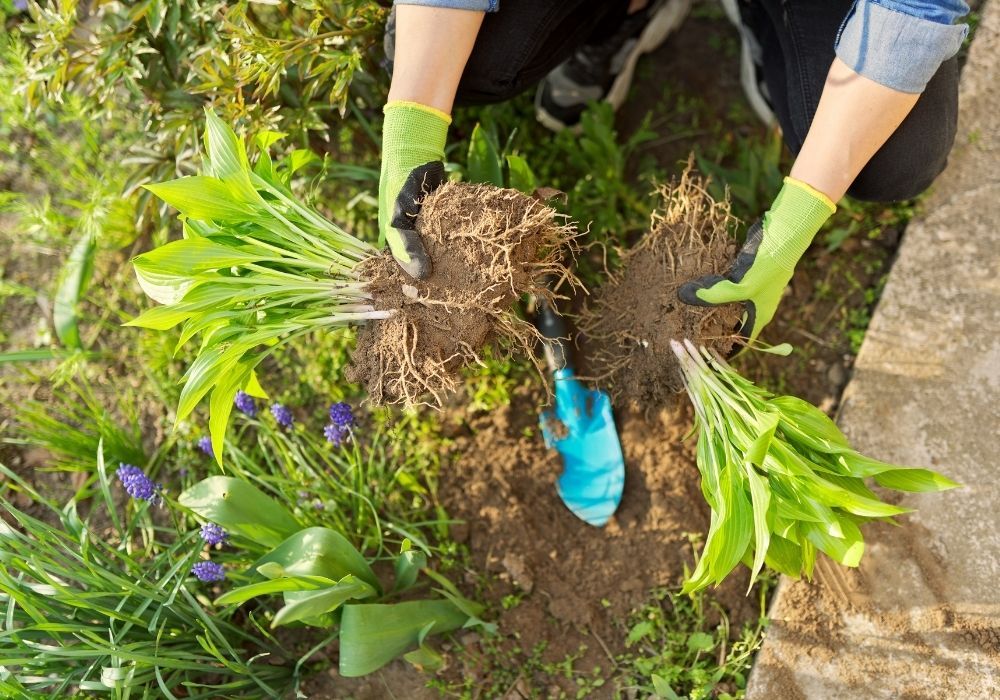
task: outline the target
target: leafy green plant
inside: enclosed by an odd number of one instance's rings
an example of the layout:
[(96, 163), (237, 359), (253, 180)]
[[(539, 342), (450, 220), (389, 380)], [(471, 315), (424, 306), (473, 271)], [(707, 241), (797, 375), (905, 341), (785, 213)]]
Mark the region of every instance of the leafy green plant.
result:
[(834, 422), (811, 404), (791, 396), (774, 396), (738, 374), (721, 359), (689, 342), (672, 344), (681, 365), (688, 395), (695, 409), (698, 436), (697, 463), (702, 476), (702, 491), (712, 510), (710, 527), (698, 565), (685, 582), (685, 593), (722, 581), (741, 561), (751, 569), (751, 585), (765, 564), (789, 576), (812, 575), (817, 550), (846, 566), (857, 566), (864, 551), (864, 540), (859, 526), (870, 520), (889, 520), (911, 510), (883, 502), (864, 482), (871, 476), (879, 486), (902, 491), (929, 492), (955, 488), (958, 484), (930, 470), (893, 465), (868, 458), (853, 450)]
[[(195, 698), (252, 698), (281, 696), (296, 686), (299, 667), (263, 662), (264, 656), (286, 657), (288, 652), (265, 631), (254, 629), (254, 621), (237, 625), (230, 610), (210, 611), (190, 576), (192, 566), (199, 558), (201, 549), (194, 533), (178, 536), (175, 529), (158, 526), (142, 500), (126, 518), (121, 516), (106, 472), (101, 468), (93, 506), (86, 521), (79, 516), (76, 499), (63, 507), (49, 500), (1, 464), (4, 483), (0, 488), (0, 577), (0, 693), (5, 697), (61, 698), (80, 693), (88, 697)], [(34, 516), (15, 506), (9, 496), (19, 490), (32, 499)]]
[(627, 651), (616, 658), (619, 670), (616, 681), (619, 692), (668, 700), (704, 700), (710, 698), (730, 700), (744, 696), (747, 678), (755, 652), (760, 647), (768, 621), (765, 616), (768, 594), (773, 585), (771, 579), (764, 579), (758, 590), (759, 615), (734, 635), (724, 608), (704, 591), (686, 595), (675, 589), (657, 589), (651, 592), (649, 600), (630, 614), (626, 622), (627, 634), (625, 640)]
[(722, 166), (719, 162), (721, 156), (717, 155), (713, 158), (700, 151), (696, 157), (699, 170), (712, 177), (708, 190), (714, 199), (721, 201), (727, 198), (731, 201), (733, 214), (740, 220), (750, 221), (762, 215), (774, 197), (781, 188), (783, 179), (782, 156), (783, 143), (780, 131), (773, 130), (760, 140), (755, 138), (741, 139), (735, 142), (734, 166), (730, 168)]
[(279, 136), (269, 132), (257, 140), (262, 150), (252, 170), (243, 141), (214, 114), (209, 113), (205, 137), (207, 152), (206, 175), (184, 178), (146, 187), (183, 214), (185, 237), (137, 257), (133, 262), (142, 290), (163, 305), (146, 311), (127, 325), (163, 330), (181, 325), (180, 346), (199, 334), (203, 337), (196, 359), (187, 372), (177, 411), (177, 421), (185, 419), (210, 391), (210, 428), (215, 456), (221, 459), (224, 434), (237, 392), (243, 390), (258, 396), (264, 395), (253, 374), (255, 367), (276, 348), (303, 334), (389, 316), (390, 312), (374, 310), (356, 266), (377, 253), (374, 247), (356, 238), (296, 200), (288, 187), (288, 179), (301, 163), (294, 152), (288, 162), (274, 166), (265, 149)]
[[(258, 596), (281, 594), (285, 602), (271, 620), (271, 627), (297, 623), (324, 628), (338, 626), (341, 675), (349, 677), (371, 673), (406, 651), (407, 659), (425, 668), (434, 665), (437, 655), (425, 642), (428, 636), (480, 624), (481, 606), (464, 598), (448, 580), (427, 567), (427, 556), (405, 540), (393, 562), (394, 585), (385, 588), (364, 556), (340, 533), (325, 527), (302, 527), (291, 513), (248, 482), (218, 475), (199, 482), (180, 495), (179, 502), (203, 518), (241, 537), (241, 542), (250, 551), (263, 551), (251, 568), (250, 582), (218, 597), (216, 605), (238, 605)], [(422, 572), (440, 586), (434, 590), (439, 597), (393, 602), (398, 596), (412, 590)]]

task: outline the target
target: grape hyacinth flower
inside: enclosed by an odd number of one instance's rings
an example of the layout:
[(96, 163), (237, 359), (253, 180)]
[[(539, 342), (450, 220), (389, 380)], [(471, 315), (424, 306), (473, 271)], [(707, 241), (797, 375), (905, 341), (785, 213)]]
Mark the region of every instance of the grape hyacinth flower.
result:
[(160, 493), (161, 485), (154, 482), (137, 466), (121, 463), (116, 472), (118, 478), (129, 496), (136, 499), (145, 500), (158, 506), (163, 501)]
[(257, 413), (257, 408), (256, 403), (253, 397), (241, 390), (239, 390), (236, 395), (234, 402), (236, 408), (248, 416), (252, 418), (256, 417)]
[(331, 423), (324, 427), (323, 434), (327, 441), (337, 447), (338, 447), (349, 437), (349, 430), (347, 427), (343, 427), (335, 423)]
[(210, 457), (214, 457), (214, 452), (211, 437), (205, 436), (199, 439), (197, 443), (198, 448), (204, 453)]
[(347, 428), (355, 425), (355, 418), (350, 405), (345, 402), (338, 402), (331, 405), (329, 411), (330, 418), (333, 424), (341, 428)]
[(192, 566), (191, 573), (197, 577), (201, 582), (217, 582), (225, 579), (225, 571), (223, 566), (215, 562), (205, 560), (197, 562)]
[(214, 523), (208, 523), (202, 524), (200, 535), (206, 544), (213, 546), (220, 544), (224, 544), (228, 539), (228, 533), (220, 526)]
[(271, 405), (270, 410), (274, 418), (278, 425), (284, 428), (291, 428), (294, 419), (291, 410), (283, 404), (275, 402)]

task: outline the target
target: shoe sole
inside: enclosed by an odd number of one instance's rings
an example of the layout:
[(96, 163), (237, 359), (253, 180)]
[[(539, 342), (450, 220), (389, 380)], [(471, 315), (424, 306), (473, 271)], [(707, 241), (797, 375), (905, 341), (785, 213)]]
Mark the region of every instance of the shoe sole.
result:
[[(603, 101), (610, 103), (616, 112), (624, 102), (631, 85), (638, 59), (642, 56), (656, 50), (682, 23), (690, 11), (692, 0), (668, 0), (664, 7), (658, 10), (640, 34), (638, 40), (626, 58), (620, 71)], [(554, 132), (569, 128), (575, 133), (579, 133), (581, 128), (579, 124), (570, 127), (546, 111), (540, 103), (540, 93), (536, 93), (535, 107), (537, 120), (544, 126)]]

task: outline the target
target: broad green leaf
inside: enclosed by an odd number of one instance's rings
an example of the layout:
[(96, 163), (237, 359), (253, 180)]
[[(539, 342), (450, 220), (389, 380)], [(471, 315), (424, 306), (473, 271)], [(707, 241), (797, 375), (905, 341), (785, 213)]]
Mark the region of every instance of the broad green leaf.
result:
[(217, 598), (213, 603), (218, 606), (243, 603), (255, 597), (291, 591), (311, 591), (334, 585), (338, 582), (323, 577), (313, 576), (291, 576), (249, 584), (233, 589)]
[(690, 651), (701, 652), (711, 651), (715, 646), (714, 638), (709, 634), (702, 632), (694, 632), (688, 636), (687, 646)]
[(177, 422), (184, 420), (194, 409), (201, 400), (218, 382), (222, 378), (235, 368), (238, 363), (238, 359), (227, 359), (223, 348), (210, 348), (198, 355), (183, 377), (184, 384), (179, 401), (176, 417)]
[(340, 633), (340, 674), (345, 677), (359, 677), (375, 671), (410, 649), (418, 645), (421, 634), (430, 623), (430, 634), (440, 634), (461, 628), (469, 617), (447, 600), (421, 600), (390, 604), (354, 604), (343, 606)]
[(322, 576), (338, 581), (350, 574), (369, 584), (378, 591), (382, 591), (379, 583), (366, 560), (350, 542), (341, 534), (331, 529), (322, 527), (311, 527), (295, 532), (257, 562), (256, 566), (272, 562), (281, 565), (288, 574)]
[(713, 543), (717, 543), (711, 554), (706, 553), (709, 559), (708, 565), (713, 580), (718, 583), (724, 579), (741, 560), (750, 542), (753, 529), (753, 521), (752, 508), (740, 481), (736, 467), (730, 466), (723, 470), (720, 480), (720, 488), (723, 498), (723, 506), (720, 510), (719, 532)]
[(232, 128), (221, 120), (210, 108), (206, 108), (206, 123), (204, 139), (208, 156), (210, 173), (218, 179), (223, 180), (245, 181), (249, 187), (248, 171), (249, 167), (244, 144), (241, 138), (237, 137)]
[(748, 465), (746, 471), (752, 503), (754, 534), (754, 557), (748, 591), (752, 586), (764, 563), (768, 549), (771, 531), (767, 523), (767, 516), (770, 505), (770, 493), (767, 485), (752, 465)]
[(347, 575), (330, 587), (312, 591), (304, 591), (286, 595), (286, 605), (281, 608), (275, 616), (271, 624), (272, 627), (303, 621), (318, 617), (335, 610), (349, 600), (369, 598), (376, 595), (375, 588), (352, 575)]
[(652, 622), (645, 620), (638, 623), (631, 628), (626, 639), (626, 647), (630, 647), (643, 639), (650, 636), (655, 632), (655, 628)]
[(523, 157), (515, 155), (507, 155), (506, 159), (508, 171), (509, 183), (510, 187), (530, 195), (534, 193), (538, 186), (536, 177)]
[(661, 700), (683, 700), (672, 688), (668, 680), (657, 674), (652, 674), (650, 678), (657, 698)]
[(236, 395), (240, 388), (247, 380), (250, 370), (246, 363), (240, 362), (237, 367), (221, 376), (211, 392), (209, 408), (209, 430), (213, 453), (218, 464), (222, 466), (224, 439), (230, 416), (232, 412)]
[(827, 415), (811, 404), (801, 399), (791, 396), (778, 396), (767, 401), (768, 407), (777, 408), (782, 418), (782, 427), (788, 426), (794, 429), (798, 433), (827, 441), (834, 446), (843, 447), (850, 447), (846, 438), (834, 422)]
[(411, 549), (410, 539), (403, 541), (402, 550), (395, 560), (395, 579), (393, 588), (394, 592), (404, 591), (413, 586), (421, 569), (427, 566), (427, 557), (423, 552)]
[[(746, 452), (745, 456), (745, 460), (748, 464), (763, 467), (764, 459), (768, 452), (773, 437), (779, 421), (779, 417), (777, 413), (769, 413), (759, 418), (758, 426), (758, 432)], [(748, 466), (747, 469), (751, 470), (753, 466)]]
[(260, 213), (255, 205), (244, 200), (225, 182), (214, 177), (202, 176), (191, 176), (161, 183), (142, 186), (184, 215), (194, 219), (234, 223), (254, 220)]
[(244, 392), (253, 397), (264, 399), (268, 399), (269, 397), (267, 393), (260, 384), (258, 376), (255, 370), (251, 370), (249, 378), (247, 383), (243, 390)]
[[(188, 508), (204, 519), (215, 523), (254, 542), (271, 547), (278, 546), (299, 530), (300, 526), (293, 516), (282, 506), (251, 484), (236, 478), (221, 476), (214, 476), (203, 480), (183, 492), (178, 499), (179, 503)], [(323, 575), (310, 572), (292, 572), (310, 575)]]
[(875, 474), (874, 479), (880, 486), (908, 492), (935, 492), (960, 487), (962, 485), (942, 475), (930, 470), (914, 468), (906, 468)]
[(254, 139), (254, 142), (261, 151), (266, 151), (275, 143), (288, 136), (287, 133), (269, 130), (264, 130), (257, 133)]
[(53, 323), (58, 338), (65, 347), (76, 349), (81, 348), (78, 325), (78, 317), (79, 303), (85, 292), (93, 273), (93, 264), (96, 247), (96, 238), (88, 229), (80, 237), (74, 246), (60, 274), (59, 281), (53, 302)]
[(481, 125), (477, 123), (471, 136), (468, 154), (467, 176), (470, 182), (489, 184), (499, 187), (503, 187), (502, 163), (497, 148)]
[(144, 270), (137, 266), (133, 266), (140, 286), (145, 294), (155, 301), (165, 305), (170, 305), (179, 302), (191, 289), (197, 285), (197, 281), (186, 275), (165, 274), (154, 270)]
[(798, 544), (774, 533), (770, 538), (767, 554), (765, 561), (769, 567), (781, 573), (797, 579), (801, 576), (803, 567), (801, 549)]
[(821, 527), (811, 524), (805, 524), (806, 536), (813, 545), (836, 561), (846, 566), (854, 567), (858, 566), (864, 551), (864, 540), (858, 527), (853, 522), (846, 518), (842, 518), (840, 526), (845, 535), (839, 538), (831, 536)]
[(136, 268), (145, 271), (166, 275), (189, 278), (200, 273), (255, 263), (270, 256), (263, 249), (251, 251), (221, 244), (210, 238), (194, 238), (180, 239), (166, 244), (135, 258), (133, 262)]
[(137, 317), (122, 325), (130, 327), (137, 327), (156, 330), (167, 330), (186, 320), (195, 312), (185, 305), (162, 305), (153, 307), (145, 311)]

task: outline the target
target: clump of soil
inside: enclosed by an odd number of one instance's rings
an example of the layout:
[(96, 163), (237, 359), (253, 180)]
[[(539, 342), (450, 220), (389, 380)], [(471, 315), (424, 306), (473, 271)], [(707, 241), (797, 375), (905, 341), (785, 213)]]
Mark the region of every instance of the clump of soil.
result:
[(699, 307), (684, 304), (677, 298), (677, 289), (685, 282), (707, 274), (722, 274), (735, 255), (736, 246), (728, 231), (734, 221), (727, 201), (716, 202), (707, 192), (707, 181), (693, 172), (690, 163), (679, 180), (660, 188), (661, 206), (652, 216), (650, 229), (634, 247), (622, 252), (623, 268), (597, 291), (592, 301), (582, 312), (580, 323), (589, 377), (610, 393), (617, 403), (652, 408), (668, 405), (684, 387), (680, 367), (669, 345), (671, 340), (689, 339), (726, 356), (731, 352), (738, 337), (733, 333), (742, 316), (741, 306)]
[(560, 223), (557, 212), (536, 199), (517, 191), (485, 185), (447, 183), (426, 198), (415, 224), (434, 267), (428, 279), (416, 282), (398, 268), (388, 251), (364, 264), (361, 273), (369, 281), (375, 309), (396, 311), (389, 319), (370, 322), (360, 330), (347, 379), (364, 384), (374, 404), (392, 403), (441, 405), (446, 395), (458, 388), (460, 367), (480, 360), (479, 354), (486, 345), (525, 350), (529, 357), (537, 334), (533, 326), (511, 313), (511, 305), (524, 293), (550, 295), (543, 283), (546, 277), (569, 275), (561, 261), (576, 231)]

